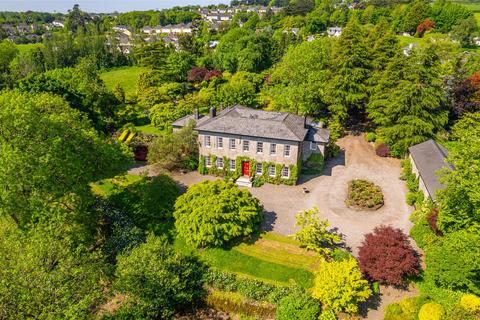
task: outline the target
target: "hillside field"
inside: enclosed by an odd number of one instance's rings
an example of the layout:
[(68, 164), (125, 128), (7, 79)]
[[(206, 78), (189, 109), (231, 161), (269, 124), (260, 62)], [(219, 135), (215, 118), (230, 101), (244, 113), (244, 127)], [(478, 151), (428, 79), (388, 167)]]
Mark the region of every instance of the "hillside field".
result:
[(137, 93), (137, 89), (138, 81), (140, 75), (146, 68), (135, 66), (130, 66), (128, 67), (124, 67), (112, 69), (104, 72), (100, 74), (101, 79), (104, 81), (108, 89), (113, 90), (118, 83), (124, 90), (127, 98), (131, 98), (133, 96)]

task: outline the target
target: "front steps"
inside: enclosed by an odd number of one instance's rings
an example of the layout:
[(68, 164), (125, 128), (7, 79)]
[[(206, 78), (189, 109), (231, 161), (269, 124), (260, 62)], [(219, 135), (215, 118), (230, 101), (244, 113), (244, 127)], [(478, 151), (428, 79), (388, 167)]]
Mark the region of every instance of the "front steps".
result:
[(238, 178), (235, 183), (238, 185), (238, 186), (251, 188), (252, 187), (252, 183), (249, 177), (242, 176)]

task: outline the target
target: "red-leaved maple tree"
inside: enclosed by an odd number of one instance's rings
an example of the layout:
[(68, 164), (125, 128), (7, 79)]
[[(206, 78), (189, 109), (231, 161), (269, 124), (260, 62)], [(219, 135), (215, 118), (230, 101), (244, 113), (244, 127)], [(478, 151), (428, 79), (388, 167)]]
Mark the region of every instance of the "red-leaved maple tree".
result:
[(363, 242), (359, 249), (359, 265), (362, 272), (368, 279), (384, 284), (395, 285), (399, 286), (404, 284), (405, 277), (408, 275), (418, 275), (419, 271), (419, 261), (417, 256), (407, 237), (402, 230), (393, 228), (389, 226), (381, 226), (375, 228), (373, 233), (366, 234)]

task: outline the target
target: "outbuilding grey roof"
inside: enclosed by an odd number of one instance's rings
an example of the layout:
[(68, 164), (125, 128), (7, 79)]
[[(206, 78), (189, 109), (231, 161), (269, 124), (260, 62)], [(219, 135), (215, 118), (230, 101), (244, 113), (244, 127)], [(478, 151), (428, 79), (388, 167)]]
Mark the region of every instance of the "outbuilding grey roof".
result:
[(201, 115), (199, 115), (198, 119), (195, 119), (195, 115), (188, 115), (186, 116), (181, 118), (172, 123), (172, 127), (176, 128), (180, 128), (188, 124), (188, 122), (193, 120), (195, 122), (196, 126), (198, 126), (202, 124), (210, 118), (209, 116)]
[(421, 178), (432, 200), (435, 200), (435, 192), (440, 189), (444, 188), (444, 185), (440, 183), (439, 178), (436, 173), (439, 170), (446, 167), (453, 169), (453, 166), (447, 163), (446, 159), (448, 156), (448, 152), (444, 147), (433, 140), (429, 140), (409, 148), (410, 155), (413, 160)]
[(266, 138), (277, 139), (292, 141), (303, 141), (307, 135), (308, 129), (304, 125), (304, 121), (303, 117), (287, 113), (279, 112), (273, 112), (253, 109), (237, 105), (225, 109), (216, 116), (201, 124), (197, 125), (196, 130), (201, 131), (213, 132)]

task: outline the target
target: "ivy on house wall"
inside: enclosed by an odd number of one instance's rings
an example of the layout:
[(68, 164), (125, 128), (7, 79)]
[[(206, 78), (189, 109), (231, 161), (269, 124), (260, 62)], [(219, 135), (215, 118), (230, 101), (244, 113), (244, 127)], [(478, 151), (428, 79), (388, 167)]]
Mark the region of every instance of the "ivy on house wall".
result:
[[(205, 156), (200, 155), (200, 160), (198, 168), (200, 174), (207, 174), (217, 176), (231, 177), (231, 178), (235, 179), (242, 176), (242, 162), (249, 162), (249, 176), (254, 178), (254, 185), (260, 185), (264, 183), (278, 184), (295, 185), (298, 179), (299, 165), (289, 165), (289, 172), (290, 174), (288, 178), (281, 178), (281, 172), (284, 165), (271, 162), (262, 162), (262, 175), (256, 175), (256, 160), (250, 158), (245, 156), (240, 156), (235, 158), (235, 164), (236, 166), (234, 171), (229, 170), (229, 158), (223, 156), (223, 168), (217, 168), (217, 156), (209, 154), (211, 161), (211, 167), (205, 167)], [(275, 176), (273, 177), (268, 174), (268, 169), (271, 165), (275, 167)]]

